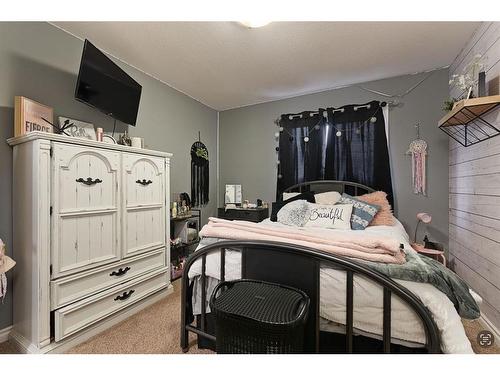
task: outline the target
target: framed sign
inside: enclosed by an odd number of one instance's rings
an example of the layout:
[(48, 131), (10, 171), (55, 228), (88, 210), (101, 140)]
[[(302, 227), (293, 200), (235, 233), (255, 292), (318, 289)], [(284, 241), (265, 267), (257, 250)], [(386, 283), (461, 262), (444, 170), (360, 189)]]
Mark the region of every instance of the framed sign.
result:
[(14, 121), (15, 125), (14, 132), (14, 136), (19, 136), (34, 131), (41, 131), (53, 133), (53, 127), (48, 122), (53, 123), (53, 109), (37, 102), (22, 96), (15, 96), (15, 110)]
[(94, 129), (94, 125), (91, 123), (64, 117), (59, 117), (58, 120), (60, 128), (65, 127), (65, 131), (69, 136), (88, 139), (91, 140), (96, 140), (96, 133)]

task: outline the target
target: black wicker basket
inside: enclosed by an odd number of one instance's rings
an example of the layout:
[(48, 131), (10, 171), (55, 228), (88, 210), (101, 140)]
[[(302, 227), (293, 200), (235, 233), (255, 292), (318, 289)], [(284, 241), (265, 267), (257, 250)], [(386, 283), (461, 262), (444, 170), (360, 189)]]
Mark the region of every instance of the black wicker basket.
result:
[(271, 354), (288, 353), (299, 353), (303, 352), (304, 330), (310, 303), (309, 298), (304, 292), (294, 288), (277, 284), (254, 280), (239, 280), (235, 281), (222, 282), (215, 288), (210, 300), (210, 307), (216, 318), (216, 347), (217, 353), (232, 353), (236, 354), (257, 353)]

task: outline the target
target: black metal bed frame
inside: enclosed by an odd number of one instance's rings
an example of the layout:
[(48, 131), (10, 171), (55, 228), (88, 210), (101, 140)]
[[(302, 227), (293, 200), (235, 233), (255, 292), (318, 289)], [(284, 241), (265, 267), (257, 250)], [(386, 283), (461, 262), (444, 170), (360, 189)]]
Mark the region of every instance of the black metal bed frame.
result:
[[(345, 348), (347, 353), (353, 353), (353, 310), (354, 292), (353, 285), (354, 273), (362, 276), (383, 287), (383, 326), (382, 345), (384, 353), (391, 353), (391, 298), (393, 294), (406, 303), (416, 314), (423, 324), (426, 340), (425, 347), (428, 353), (440, 353), (440, 340), (437, 327), (430, 313), (417, 296), (404, 287), (378, 271), (373, 270), (350, 258), (338, 256), (311, 248), (284, 243), (265, 241), (221, 241), (198, 250), (188, 258), (183, 271), (181, 298), (181, 328), (180, 345), (184, 353), (189, 350), (188, 334), (192, 332), (215, 343), (216, 337), (207, 331), (207, 317), (206, 306), (208, 301), (206, 279), (206, 264), (207, 254), (220, 253), (220, 282), (225, 281), (225, 263), (226, 251), (239, 251), (241, 255), (241, 279), (248, 278), (286, 284), (304, 290), (311, 299), (309, 328), (308, 332), (309, 352), (319, 352), (319, 311), (320, 295), (319, 278), (321, 265), (327, 265), (346, 272), (346, 319)], [(201, 313), (198, 326), (189, 322), (191, 300), (188, 301), (190, 282), (188, 275), (192, 265), (201, 258)], [(314, 181), (292, 186), (284, 191), (306, 191), (312, 187), (318, 192), (317, 187), (330, 187), (328, 191), (334, 190), (344, 192), (347, 188), (372, 192), (372, 188), (359, 184), (341, 181)], [(302, 275), (299, 271), (301, 266), (308, 267)]]

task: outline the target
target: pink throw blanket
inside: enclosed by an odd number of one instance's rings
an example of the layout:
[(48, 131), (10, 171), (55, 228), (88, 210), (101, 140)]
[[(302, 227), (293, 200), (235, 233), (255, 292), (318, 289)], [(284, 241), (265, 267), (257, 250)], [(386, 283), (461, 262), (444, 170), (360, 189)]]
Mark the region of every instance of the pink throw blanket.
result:
[(399, 242), (391, 237), (359, 235), (358, 231), (316, 230), (292, 227), (278, 227), (274, 224), (264, 223), (255, 223), (243, 221), (232, 221), (210, 217), (208, 224), (204, 226), (200, 232), (201, 236), (227, 239), (232, 240), (262, 240), (279, 242), (300, 245), (320, 250), (337, 255), (367, 260), (376, 262), (402, 264), (406, 262), (404, 254), (399, 247)]

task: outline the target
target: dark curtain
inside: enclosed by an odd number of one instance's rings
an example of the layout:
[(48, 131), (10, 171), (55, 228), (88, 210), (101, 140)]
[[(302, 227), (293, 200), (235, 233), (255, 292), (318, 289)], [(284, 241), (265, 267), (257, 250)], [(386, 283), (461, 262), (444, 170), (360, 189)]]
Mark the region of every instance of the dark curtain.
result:
[[(290, 114), (282, 115), (279, 122), (281, 129), (279, 133), (277, 195), (278, 200), (284, 189), (298, 183), (317, 180), (340, 180), (360, 183), (387, 193), (389, 202), (393, 205), (393, 194), (388, 151), (384, 119), (380, 102), (373, 101), (365, 104), (349, 105), (337, 109), (333, 108), (321, 109), (317, 112), (303, 112), (299, 114)], [(364, 107), (369, 104), (369, 108)]]

